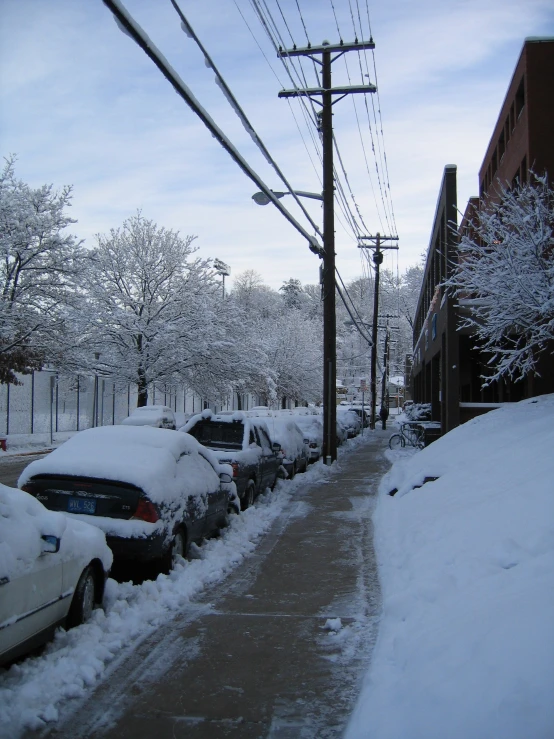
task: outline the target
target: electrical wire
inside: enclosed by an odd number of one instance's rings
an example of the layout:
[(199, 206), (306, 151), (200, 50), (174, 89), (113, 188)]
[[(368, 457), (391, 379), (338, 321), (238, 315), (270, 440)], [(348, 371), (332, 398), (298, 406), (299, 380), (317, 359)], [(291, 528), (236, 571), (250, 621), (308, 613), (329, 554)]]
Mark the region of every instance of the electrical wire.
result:
[(318, 234), (323, 238), (321, 231), (307, 210), (281, 170), (269, 152), (240, 105), (210, 56), (182, 12), (178, 4), (177, 0), (170, 0), (181, 21), (184, 30), (195, 42), (204, 56), (207, 65), (212, 69), (216, 76), (216, 79), (224, 95), (239, 118), (244, 127), (275, 171), (301, 209), (304, 215)]
[(321, 256), (324, 252), (317, 240), (306, 231), (274, 195), (272, 191), (239, 153), (226, 136), (200, 104), (178, 74), (171, 66), (144, 31), (123, 6), (119, 0), (102, 0), (113, 14), (121, 30), (135, 42), (154, 63), (178, 94), (196, 114), (220, 144), (239, 166), (246, 175), (258, 186), (285, 217), (294, 228), (306, 238), (310, 246), (310, 250)]

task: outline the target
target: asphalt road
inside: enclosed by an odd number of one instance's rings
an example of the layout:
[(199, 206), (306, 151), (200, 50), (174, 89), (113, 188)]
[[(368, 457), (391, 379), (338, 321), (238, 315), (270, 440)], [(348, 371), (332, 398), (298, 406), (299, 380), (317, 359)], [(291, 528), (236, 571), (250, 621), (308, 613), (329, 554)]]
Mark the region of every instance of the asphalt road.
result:
[[(295, 493), (283, 516), (264, 537), (256, 550), (227, 579), (184, 608), (181, 614), (120, 656), (91, 695), (65, 706), (59, 723), (39, 733), (27, 732), (26, 739), (41, 737), (65, 739), (152, 739), (333, 739), (341, 737), (356, 700), (376, 636), (380, 605), (379, 583), (373, 549), (372, 514), (378, 482), (389, 466), (383, 455), (389, 433), (378, 431), (368, 434), (367, 443), (350, 452), (340, 468), (327, 481), (308, 484)], [(342, 628), (334, 635), (324, 626), (328, 619), (341, 619)]]
[(0, 458), (0, 483), (12, 487), (17, 487), (17, 481), (21, 473), (30, 462), (36, 459), (43, 457), (47, 452), (39, 453), (6, 456)]

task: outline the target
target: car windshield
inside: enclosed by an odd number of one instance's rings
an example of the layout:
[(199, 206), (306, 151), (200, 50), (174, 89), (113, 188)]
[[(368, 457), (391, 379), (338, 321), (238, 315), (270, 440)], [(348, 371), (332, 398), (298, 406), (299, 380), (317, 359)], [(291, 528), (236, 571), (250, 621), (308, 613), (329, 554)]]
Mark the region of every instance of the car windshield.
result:
[(244, 427), (242, 423), (231, 423), (208, 421), (200, 421), (193, 426), (188, 432), (202, 444), (208, 446), (215, 446), (219, 448), (242, 449), (244, 431)]

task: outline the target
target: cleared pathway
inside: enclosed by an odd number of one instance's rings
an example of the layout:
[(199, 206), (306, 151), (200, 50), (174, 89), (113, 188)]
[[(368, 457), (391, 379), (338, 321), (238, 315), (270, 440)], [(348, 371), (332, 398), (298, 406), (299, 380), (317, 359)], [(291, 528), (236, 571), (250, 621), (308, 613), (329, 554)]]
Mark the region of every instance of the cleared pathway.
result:
[(371, 516), (378, 482), (389, 466), (382, 454), (391, 432), (366, 432), (364, 443), (339, 456), (339, 468), (325, 483), (314, 483), (298, 489), (283, 519), (276, 524), (237, 571), (183, 613), (140, 644), (132, 654), (121, 658), (88, 700), (43, 737), (128, 739), (216, 739), (227, 737), (234, 739), (323, 739), (341, 736), (358, 694), (375, 638), (380, 599), (373, 549)]

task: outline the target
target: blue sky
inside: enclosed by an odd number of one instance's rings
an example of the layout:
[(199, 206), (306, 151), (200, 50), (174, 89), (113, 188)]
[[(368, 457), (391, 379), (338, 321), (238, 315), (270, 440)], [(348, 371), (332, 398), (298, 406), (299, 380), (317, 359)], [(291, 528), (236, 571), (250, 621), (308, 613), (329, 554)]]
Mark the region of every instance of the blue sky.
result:
[[(116, 227), (140, 208), (145, 216), (184, 234), (196, 234), (200, 256), (220, 258), (231, 266), (233, 275), (254, 268), (275, 289), (291, 276), (305, 283), (318, 282), (319, 259), (309, 252), (306, 242), (271, 205), (259, 207), (250, 200), (255, 188), (139, 48), (120, 31), (102, 0), (0, 0), (0, 152), (18, 154), (17, 175), (33, 186), (49, 183), (74, 185), (73, 231), (92, 247), (95, 235)], [(554, 35), (554, 8), (550, 0), (370, 0), (368, 7), (374, 40), (383, 140), (374, 129), (374, 142), (384, 140), (388, 177), (381, 158), (379, 176), (384, 186), (388, 180), (399, 240), (398, 264), (400, 271), (417, 262), (427, 246), (443, 169), (449, 163), (457, 164), (459, 208), (463, 211), (468, 198), (478, 192), (477, 174), (525, 37)], [(181, 0), (181, 7), (281, 169), (297, 190), (321, 191), (319, 163), (297, 101), (278, 99), (279, 89), (292, 86), (247, 0)], [(206, 109), (268, 185), (278, 190), (284, 188), (243, 128), (217, 86), (196, 45), (183, 33), (170, 0), (125, 0), (124, 5), (154, 41)], [(369, 232), (387, 232), (394, 222), (384, 214), (362, 96), (351, 96), (334, 106), (334, 128), (349, 182)], [(364, 32), (367, 28), (366, 0), (298, 0), (311, 43), (338, 42), (337, 22), (344, 41), (353, 40), (354, 32), (350, 11), (360, 9)], [(360, 250), (339, 209), (336, 231), (337, 266), (345, 280), (361, 275)], [(307, 42), (295, 0), (279, 0), (293, 39), (300, 46)], [(361, 83), (357, 53), (347, 55), (352, 84)], [(333, 65), (334, 84), (349, 84), (343, 62)], [(275, 0), (266, 2), (284, 35), (286, 30)], [(290, 197), (282, 200), (308, 230), (312, 231)], [(321, 223), (321, 207), (317, 201), (305, 201), (315, 221)], [(385, 265), (396, 270), (396, 256), (388, 255)], [(306, 146), (290, 110), (296, 113)], [(236, 8), (244, 13), (255, 39)], [(369, 57), (372, 83), (374, 61)]]

